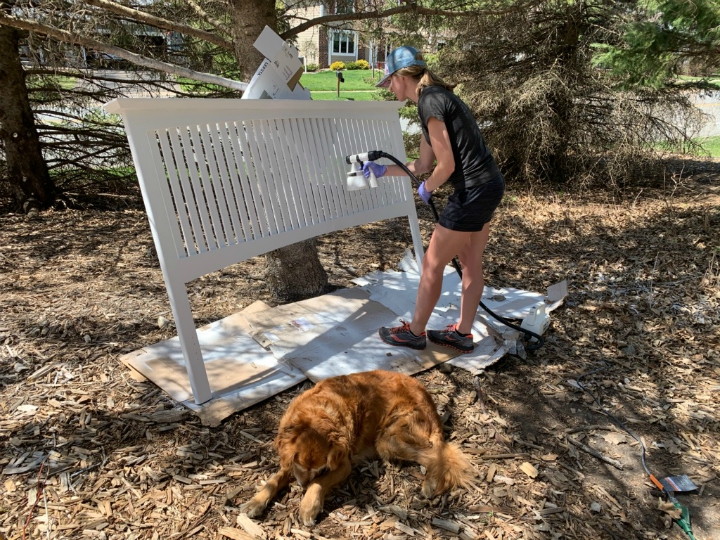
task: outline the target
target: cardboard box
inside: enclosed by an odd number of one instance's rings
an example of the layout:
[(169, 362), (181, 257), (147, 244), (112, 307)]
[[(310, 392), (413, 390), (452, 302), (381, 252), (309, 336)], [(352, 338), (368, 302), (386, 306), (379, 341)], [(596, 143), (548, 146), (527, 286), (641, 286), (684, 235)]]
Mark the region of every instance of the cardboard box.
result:
[(303, 73), (303, 64), (299, 58), (297, 49), (266, 26), (254, 44), (255, 48), (259, 50), (266, 58), (259, 67), (242, 96), (243, 99), (310, 99), (310, 93), (298, 83)]
[(301, 84), (297, 83), (292, 91), (280, 75), (273, 67), (271, 62), (267, 59), (263, 61), (243, 93), (242, 99), (311, 99), (309, 91), (304, 88)]
[(299, 58), (298, 50), (290, 43), (284, 40), (266, 25), (263, 31), (255, 42), (254, 47), (266, 57), (271, 63), (280, 76), (292, 91), (303, 73), (303, 66), (302, 62)]

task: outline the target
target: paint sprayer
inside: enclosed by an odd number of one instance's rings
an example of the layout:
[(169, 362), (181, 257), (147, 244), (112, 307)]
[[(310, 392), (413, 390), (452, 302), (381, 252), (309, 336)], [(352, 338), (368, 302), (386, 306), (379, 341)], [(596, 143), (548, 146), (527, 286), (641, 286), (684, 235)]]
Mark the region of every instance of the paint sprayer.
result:
[[(408, 169), (406, 165), (392, 155), (380, 150), (374, 150), (368, 152), (348, 155), (345, 162), (352, 166), (347, 176), (347, 184), (348, 190), (353, 191), (369, 187), (374, 188), (378, 187), (377, 179), (371, 170), (367, 180), (363, 173), (363, 166), (365, 162), (375, 161), (382, 158), (387, 158), (398, 166), (419, 186), (421, 181)], [(548, 329), (550, 318), (543, 306), (533, 311), (523, 322), (521, 326), (516, 325), (509, 320), (494, 313), (482, 301), (478, 304), (492, 317), (507, 326), (524, 334), (528, 339), (527, 350), (537, 350), (545, 343), (541, 335)], [(433, 213), (435, 222), (439, 222), (439, 215), (431, 197), (428, 203)], [(459, 276), (462, 278), (462, 270), (457, 259), (453, 258), (452, 263)]]
[(351, 168), (347, 176), (347, 186), (349, 191), (353, 191), (368, 188), (378, 188), (377, 179), (371, 170), (367, 180), (363, 173), (363, 165), (365, 162), (374, 161), (383, 157), (389, 157), (386, 155), (379, 155), (384, 153), (376, 151), (350, 155), (346, 156), (346, 163), (350, 164)]

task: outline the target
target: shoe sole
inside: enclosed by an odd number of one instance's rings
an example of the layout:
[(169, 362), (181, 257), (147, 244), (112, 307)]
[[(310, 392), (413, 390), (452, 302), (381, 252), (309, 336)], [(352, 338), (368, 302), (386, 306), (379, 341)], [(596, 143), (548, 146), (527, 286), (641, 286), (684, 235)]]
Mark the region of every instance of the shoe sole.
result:
[(427, 339), (431, 342), (438, 345), (447, 347), (452, 348), (465, 354), (470, 353), (474, 351), (474, 346), (470, 349), (463, 349), (452, 344), (447, 342), (440, 341), (436, 341), (431, 338), (428, 335)]

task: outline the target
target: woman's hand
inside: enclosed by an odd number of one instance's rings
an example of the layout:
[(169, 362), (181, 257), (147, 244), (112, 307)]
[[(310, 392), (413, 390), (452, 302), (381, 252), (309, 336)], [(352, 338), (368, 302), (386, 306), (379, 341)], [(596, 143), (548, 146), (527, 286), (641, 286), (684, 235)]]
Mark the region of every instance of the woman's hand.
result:
[(363, 163), (363, 174), (365, 178), (369, 178), (372, 172), (375, 176), (377, 178), (384, 176), (387, 170), (387, 166), (378, 164), (372, 161), (368, 161)]
[(418, 193), (421, 198), (425, 203), (425, 204), (429, 204), (431, 196), (432, 196), (432, 191), (428, 191), (426, 188), (426, 183), (422, 182), (418, 188)]

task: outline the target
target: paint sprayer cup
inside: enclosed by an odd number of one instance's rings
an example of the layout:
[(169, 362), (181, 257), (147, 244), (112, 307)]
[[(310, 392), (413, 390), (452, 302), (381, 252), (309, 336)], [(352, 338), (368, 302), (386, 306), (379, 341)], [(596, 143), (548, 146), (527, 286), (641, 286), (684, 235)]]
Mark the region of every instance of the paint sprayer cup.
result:
[(356, 154), (352, 155), (346, 156), (346, 163), (350, 164), (351, 167), (347, 175), (346, 182), (348, 190), (353, 191), (368, 188), (366, 187), (374, 188), (378, 187), (377, 179), (371, 169), (368, 179), (364, 177), (363, 170), (363, 164), (365, 161), (369, 161), (367, 154)]

